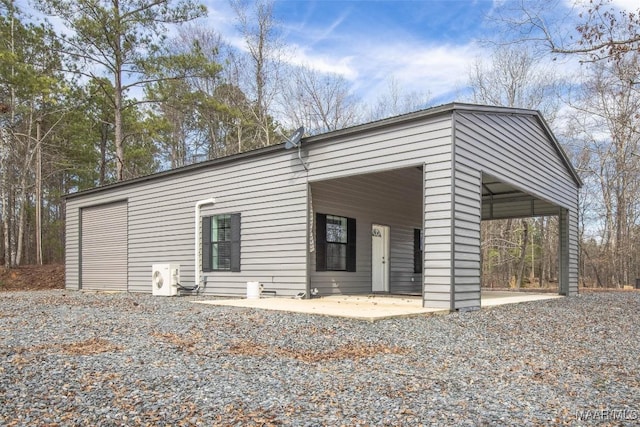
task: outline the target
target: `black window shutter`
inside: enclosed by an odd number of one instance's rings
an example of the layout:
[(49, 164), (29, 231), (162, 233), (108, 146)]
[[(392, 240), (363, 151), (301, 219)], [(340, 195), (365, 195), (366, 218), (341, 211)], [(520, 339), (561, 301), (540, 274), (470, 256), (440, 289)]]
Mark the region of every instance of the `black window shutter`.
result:
[(212, 271), (211, 246), (211, 217), (207, 216), (208, 217), (202, 217), (202, 271)]
[(422, 259), (421, 234), (422, 230), (418, 229), (414, 229), (414, 273), (421, 273), (422, 271), (423, 260)]
[(356, 220), (352, 218), (347, 218), (347, 257), (346, 264), (348, 272), (356, 272)]
[(240, 212), (235, 214), (231, 214), (231, 272), (240, 272), (241, 248), (241, 216)]
[(316, 213), (316, 243), (315, 247), (316, 255), (316, 271), (326, 271), (326, 253), (327, 249), (326, 236), (326, 214)]

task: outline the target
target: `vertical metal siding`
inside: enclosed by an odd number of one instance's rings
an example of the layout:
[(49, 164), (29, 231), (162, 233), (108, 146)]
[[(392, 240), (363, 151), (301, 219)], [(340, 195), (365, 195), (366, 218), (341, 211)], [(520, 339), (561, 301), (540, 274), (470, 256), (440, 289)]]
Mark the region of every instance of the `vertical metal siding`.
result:
[(127, 205), (126, 201), (112, 204), (82, 208), (81, 219), (82, 228), (81, 233), (81, 288), (85, 290), (98, 290), (127, 291)]
[(542, 199), (572, 210), (577, 208), (577, 185), (534, 115), (521, 115), (456, 112), (456, 162), (484, 172)]

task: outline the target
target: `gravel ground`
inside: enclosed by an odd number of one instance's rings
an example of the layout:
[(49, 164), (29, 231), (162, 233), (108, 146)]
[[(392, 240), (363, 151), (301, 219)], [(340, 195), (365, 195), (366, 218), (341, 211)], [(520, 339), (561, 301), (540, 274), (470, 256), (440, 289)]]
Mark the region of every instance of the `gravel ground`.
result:
[(508, 305), (475, 312), (381, 321), (374, 323), (317, 316), (193, 304), (188, 297), (170, 299), (131, 294), (91, 294), (57, 291), (0, 293), (0, 426), (112, 425), (117, 426), (160, 425), (331, 425), (639, 425), (640, 417), (640, 293), (594, 293), (573, 298)]

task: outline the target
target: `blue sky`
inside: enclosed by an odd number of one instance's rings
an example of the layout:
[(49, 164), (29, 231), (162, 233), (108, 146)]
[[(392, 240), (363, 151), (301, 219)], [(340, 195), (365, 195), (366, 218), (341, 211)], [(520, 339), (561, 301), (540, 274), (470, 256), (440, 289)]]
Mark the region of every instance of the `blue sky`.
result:
[[(485, 37), (484, 16), (493, 8), (493, 2), (488, 0), (470, 1), (387, 1), (275, 0), (275, 14), (282, 26), (282, 34), (287, 45), (296, 49), (289, 61), (311, 66), (320, 70), (340, 74), (351, 82), (356, 93), (364, 99), (374, 99), (375, 94), (386, 91), (391, 79), (395, 79), (404, 92), (428, 93), (434, 98), (447, 101), (457, 97), (464, 86), (470, 63), (483, 52), (476, 41)], [(241, 44), (233, 27), (230, 9), (226, 1), (208, 1), (210, 12), (209, 21), (217, 31), (237, 45)]]
[[(296, 52), (289, 60), (294, 63), (305, 64), (322, 71), (338, 73), (350, 81), (356, 94), (365, 100), (374, 100), (376, 95), (387, 90), (391, 79), (395, 80), (403, 92), (428, 93), (435, 104), (463, 98), (470, 68), (477, 58), (489, 58), (490, 50), (482, 41), (496, 38), (495, 29), (485, 18), (497, 7), (516, 5), (520, 0), (421, 0), (408, 1), (368, 0), (275, 0), (275, 16), (282, 25), (285, 44)], [(233, 16), (227, 0), (208, 0), (209, 14), (208, 23), (239, 48), (243, 44), (234, 29)], [(574, 0), (557, 0), (554, 10), (547, 11), (552, 15), (565, 16), (574, 5)], [(637, 8), (637, 0), (614, 0), (615, 4), (628, 9)]]
[[(482, 41), (499, 38), (487, 17), (497, 8), (505, 6), (517, 6), (521, 0), (415, 0), (401, 1), (379, 0), (274, 0), (274, 15), (281, 25), (283, 40), (290, 55), (287, 59), (290, 63), (310, 66), (320, 71), (336, 73), (349, 80), (355, 94), (365, 101), (375, 101), (378, 94), (387, 92), (392, 78), (403, 93), (428, 94), (434, 104), (464, 99), (469, 70), (477, 58), (489, 59), (492, 51)], [(227, 0), (203, 0), (209, 10), (209, 16), (203, 24), (220, 33), (226, 41), (239, 48), (243, 49), (243, 42), (237, 31), (235, 16)], [(585, 3), (589, 0), (547, 0), (555, 4), (553, 10), (546, 11), (552, 16), (566, 16), (574, 6), (576, 1)], [(638, 0), (613, 0), (614, 4), (628, 10), (638, 10)], [(29, 11), (29, 0), (17, 0), (16, 5)], [(528, 3), (539, 4), (544, 0), (532, 0)], [(563, 67), (558, 70), (564, 72), (571, 67)]]

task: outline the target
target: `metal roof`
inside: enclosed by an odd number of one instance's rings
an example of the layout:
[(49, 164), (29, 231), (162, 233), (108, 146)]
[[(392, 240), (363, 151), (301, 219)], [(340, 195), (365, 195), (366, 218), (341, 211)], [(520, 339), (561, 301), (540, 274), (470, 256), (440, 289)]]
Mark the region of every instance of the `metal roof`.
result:
[[(555, 150), (578, 186), (582, 186), (582, 182), (563, 149), (556, 139), (539, 111), (520, 108), (505, 107), (453, 102), (410, 113), (400, 115), (342, 129), (304, 138), (302, 139), (308, 144), (316, 144), (342, 137), (349, 137), (374, 130), (398, 125), (444, 114), (449, 114), (456, 111), (502, 114), (525, 115), (534, 116), (543, 128), (547, 136), (554, 146)], [(279, 144), (189, 165), (173, 169), (118, 182), (73, 193), (66, 194), (64, 198), (69, 199), (110, 189), (122, 187), (139, 183), (217, 166), (223, 164), (265, 155), (282, 150), (285, 142)]]

